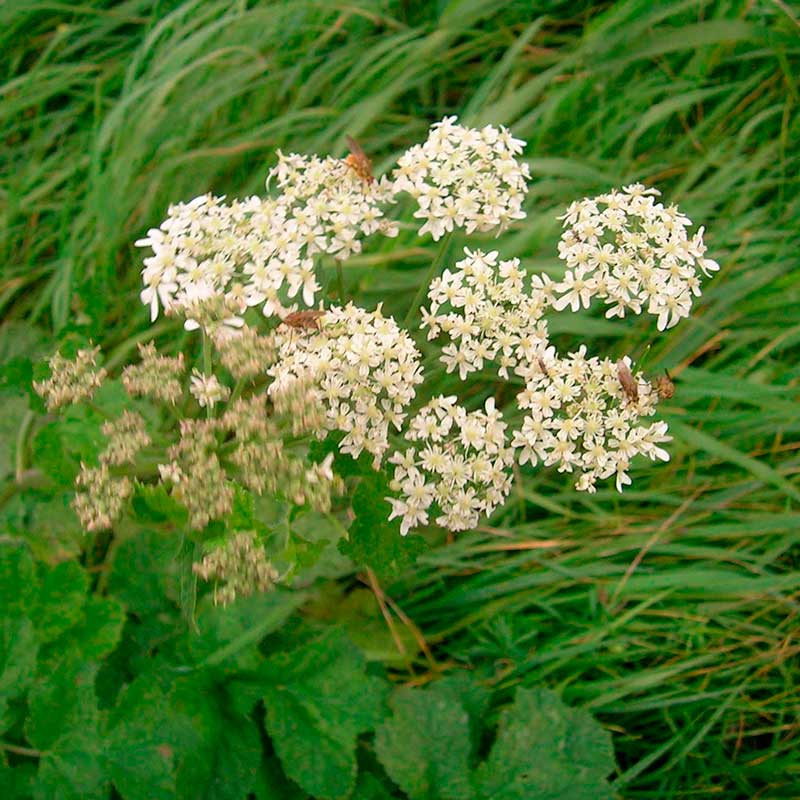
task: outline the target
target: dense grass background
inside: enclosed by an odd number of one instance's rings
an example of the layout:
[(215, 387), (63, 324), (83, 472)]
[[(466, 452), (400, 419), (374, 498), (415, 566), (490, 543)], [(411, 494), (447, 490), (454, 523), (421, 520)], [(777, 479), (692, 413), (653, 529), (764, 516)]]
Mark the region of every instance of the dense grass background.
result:
[[(276, 148), (342, 154), (345, 134), (356, 136), (382, 169), (441, 116), (456, 112), (465, 122), (505, 124), (529, 143), (526, 153), (533, 175), (528, 219), (503, 239), (502, 253), (557, 276), (557, 213), (571, 199), (637, 179), (657, 186), (706, 228), (710, 254), (722, 264), (692, 318), (666, 335), (654, 335), (647, 319), (610, 324), (594, 314), (556, 320), (560, 343), (591, 336), (595, 353), (646, 355), (648, 369), (671, 368), (678, 387), (665, 412), (676, 439), (669, 466), (637, 470), (631, 491), (577, 497), (561, 475), (526, 471), (514, 501), (488, 527), (435, 549), (387, 593), (400, 637), (420, 649), (406, 664), (419, 682), (454, 664), (467, 664), (502, 687), (547, 683), (593, 711), (614, 733), (621, 773), (615, 784), (625, 798), (795, 798), (800, 796), (800, 570), (798, 359), (800, 352), (800, 87), (800, 8), (787, 0), (565, 2), (520, 0), (281, 2), (138, 0), (77, 3), (13, 0), (0, 6), (2, 148), (0, 310), (6, 320), (4, 347), (26, 319), (56, 337), (78, 326), (110, 349), (117, 364), (148, 329), (137, 299), (139, 260), (131, 241), (163, 218), (167, 203), (209, 191), (234, 195), (259, 191)], [(392, 251), (376, 245), (346, 267), (347, 290), (367, 305), (388, 297), (390, 311), (406, 304), (432, 254), (408, 233)], [(474, 389), (476, 398), (496, 389), (488, 375)]]

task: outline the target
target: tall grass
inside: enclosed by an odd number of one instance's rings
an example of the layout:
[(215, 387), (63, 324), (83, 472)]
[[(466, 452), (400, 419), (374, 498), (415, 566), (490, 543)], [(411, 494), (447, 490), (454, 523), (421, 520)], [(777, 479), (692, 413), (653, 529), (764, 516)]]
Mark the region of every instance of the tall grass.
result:
[[(456, 0), (449, 2), (238, 2), (210, 0), (65, 3), (17, 0), (0, 6), (2, 173), (1, 313), (60, 331), (80, 323), (107, 345), (124, 348), (146, 322), (135, 306), (139, 264), (130, 242), (162, 218), (167, 203), (211, 190), (232, 195), (259, 191), (275, 148), (340, 153), (350, 133), (385, 167), (435, 119), (453, 112), (469, 123), (504, 123), (527, 142), (533, 176), (528, 219), (502, 240), (503, 253), (556, 276), (557, 213), (571, 199), (634, 180), (655, 184), (706, 227), (710, 250), (723, 266), (691, 319), (667, 334), (653, 336), (646, 320), (610, 323), (593, 314), (558, 320), (557, 335), (564, 346), (589, 333), (598, 352), (644, 356), (648, 370), (670, 367), (678, 388), (666, 411), (675, 439), (672, 463), (651, 472), (640, 469), (631, 492), (576, 496), (559, 475), (527, 471), (515, 500), (487, 527), (430, 552), (413, 573), (386, 590), (431, 643), (438, 668), (465, 663), (503, 688), (545, 682), (596, 713), (614, 733), (621, 768), (617, 786), (625, 798), (800, 797), (799, 544), (800, 186), (800, 11), (789, 2), (623, 0), (601, 3)], [(346, 266), (347, 289), (366, 304), (386, 300), (391, 311), (410, 299), (431, 254), (409, 238), (396, 257), (378, 247)], [(496, 390), (487, 374), (477, 393)], [(442, 391), (456, 386), (441, 374)], [(416, 673), (432, 669), (421, 657)]]

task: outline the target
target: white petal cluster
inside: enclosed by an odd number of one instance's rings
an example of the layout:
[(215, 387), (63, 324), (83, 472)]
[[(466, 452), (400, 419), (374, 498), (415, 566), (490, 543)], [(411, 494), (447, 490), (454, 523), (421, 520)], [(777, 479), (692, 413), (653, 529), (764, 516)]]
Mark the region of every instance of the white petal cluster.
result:
[(703, 227), (690, 237), (686, 230), (692, 223), (676, 206), (665, 206), (657, 201), (658, 190), (633, 183), (622, 189), (572, 203), (562, 217), (565, 230), (559, 243), (559, 256), (568, 265), (564, 280), (554, 285), (556, 309), (589, 307), (592, 297), (599, 297), (608, 303), (607, 317), (624, 317), (627, 310), (639, 315), (643, 311), (656, 316), (659, 331), (670, 328), (689, 315), (693, 296), (701, 295), (698, 268), (706, 277), (719, 269), (718, 263), (705, 257), (706, 248), (703, 241)]
[[(639, 424), (642, 417), (650, 417), (655, 413), (658, 397), (655, 389), (640, 372), (630, 375), (636, 387), (635, 393), (627, 394), (619, 378), (620, 366), (611, 359), (586, 358), (586, 347), (582, 347), (565, 358), (558, 358), (552, 348), (545, 356), (517, 371), (526, 379), (526, 387), (518, 397), (518, 405), (527, 411), (521, 430), (515, 432), (512, 444), (518, 451), (519, 463), (536, 465), (540, 460), (544, 466), (558, 465), (558, 472), (577, 472), (576, 490), (594, 492), (597, 479), (615, 478), (618, 492), (631, 482), (628, 472), (633, 456), (643, 455), (653, 460), (669, 461), (669, 454), (659, 445), (670, 440), (665, 422), (659, 421), (646, 425)], [(630, 371), (630, 360), (626, 357), (621, 363)]]
[(492, 399), (487, 400), (483, 411), (468, 412), (458, 404), (456, 398), (439, 396), (423, 407), (410, 423), (404, 438), (413, 445), (395, 453), (388, 460), (395, 465), (392, 488), (400, 494), (399, 498), (387, 498), (392, 506), (391, 518), (401, 517), (401, 533), (405, 535), (416, 526), (428, 524), (430, 507), (435, 506), (440, 512), (435, 521), (439, 525), (453, 531), (465, 530), (476, 526), (481, 515), (487, 515), (504, 502), (510, 491), (513, 450), (507, 445), (506, 426)]
[(325, 429), (343, 431), (345, 435), (339, 445), (339, 450), (356, 458), (365, 450), (374, 456), (374, 466), (378, 467), (389, 445), (389, 427), (399, 430), (407, 415), (406, 409), (415, 396), (417, 386), (423, 379), (419, 353), (409, 335), (390, 317), (383, 317), (380, 307), (373, 312), (351, 305), (330, 308), (318, 321), (319, 330), (280, 330), (278, 359), (268, 372), (274, 379), (269, 390), (271, 394), (288, 390), (296, 383), (312, 384), (325, 411)]
[(156, 229), (152, 229), (135, 245), (152, 249), (153, 255), (144, 259), (142, 302), (150, 307), (152, 321), (156, 319), (160, 309), (188, 318), (187, 328), (237, 327), (242, 325), (241, 315), (249, 307), (261, 306), (266, 316), (281, 314), (296, 298), (311, 306), (319, 289), (314, 267), (314, 255), (324, 252), (342, 260), (361, 250), (360, 236), (379, 231), (388, 236), (396, 235), (396, 226), (384, 220), (382, 206), (394, 200), (391, 181), (364, 181), (341, 159), (279, 154), (279, 163), (270, 173), (281, 193), (275, 198), (253, 197), (227, 204), (224, 198), (206, 195), (170, 207), (167, 219)]
[(292, 207), (287, 219), (291, 229), (297, 232), (309, 255), (320, 252), (332, 255), (341, 261), (361, 251), (360, 237), (379, 232), (389, 237), (397, 235), (397, 225), (384, 218), (383, 206), (394, 202), (394, 187), (385, 176), (379, 180), (365, 180), (344, 160), (328, 157), (324, 158), (294, 154), (285, 155), (278, 150), (278, 163), (271, 171), (267, 181), (268, 186), (274, 178), (281, 193), (281, 202)]
[(442, 348), (441, 360), (449, 373), (457, 370), (462, 381), (469, 373), (482, 369), (485, 362), (497, 362), (500, 377), (507, 378), (518, 363), (533, 361), (547, 345), (547, 324), (542, 318), (550, 302), (549, 294), (536, 286), (526, 287), (526, 274), (517, 259), (498, 261), (498, 252), (483, 253), (465, 248), (466, 257), (455, 265), (454, 271), (447, 270), (432, 281), (428, 293), (430, 307), (422, 310), (422, 328), (428, 328), (428, 340), (433, 339), (444, 333), (452, 342)]
[(318, 289), (311, 258), (307, 254), (298, 232), (290, 226), (287, 215), (291, 208), (275, 199), (252, 198), (227, 204), (223, 198), (203, 194), (190, 202), (170, 206), (167, 218), (158, 229), (150, 229), (146, 237), (137, 241), (137, 246), (153, 248), (153, 255), (144, 259), (142, 302), (150, 306), (152, 320), (156, 319), (161, 306), (167, 312), (189, 318), (189, 329), (198, 327), (197, 316), (205, 327), (211, 319), (235, 327), (241, 324), (240, 315), (250, 306), (263, 306), (266, 315), (274, 313), (278, 296), (291, 299), (301, 294), (306, 304), (311, 304)]
[(473, 129), (456, 124), (456, 117), (445, 117), (442, 121), (433, 125), (425, 143), (414, 146), (402, 155), (393, 174), (397, 191), (406, 191), (417, 201), (418, 209), (413, 216), (425, 221), (418, 234), (430, 233), (435, 241), (454, 228), (464, 228), (467, 233), (476, 231), (504, 230), (512, 221), (526, 217), (522, 207), (530, 176), (527, 164), (519, 162), (516, 157), (522, 152), (525, 143), (512, 137), (507, 128), (488, 125), (481, 129)]

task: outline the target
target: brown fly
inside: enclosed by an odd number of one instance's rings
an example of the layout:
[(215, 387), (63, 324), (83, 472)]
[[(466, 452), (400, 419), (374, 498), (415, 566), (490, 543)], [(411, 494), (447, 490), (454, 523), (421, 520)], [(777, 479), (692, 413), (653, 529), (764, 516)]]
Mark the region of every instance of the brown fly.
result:
[(620, 383), (625, 394), (630, 401), (637, 403), (639, 399), (639, 394), (638, 385), (629, 368), (622, 360), (617, 363), (617, 375)]
[(667, 370), (664, 370), (665, 374), (657, 379), (654, 384), (657, 393), (661, 399), (670, 399), (674, 396), (675, 390), (675, 386)]
[(321, 330), (321, 319), (326, 312), (322, 310), (302, 310), (287, 314), (281, 321), (279, 325), (286, 325), (287, 327), (299, 330)]
[(372, 163), (359, 144), (351, 136), (346, 136), (346, 141), (350, 152), (343, 161), (367, 184), (374, 182), (374, 178), (372, 170)]

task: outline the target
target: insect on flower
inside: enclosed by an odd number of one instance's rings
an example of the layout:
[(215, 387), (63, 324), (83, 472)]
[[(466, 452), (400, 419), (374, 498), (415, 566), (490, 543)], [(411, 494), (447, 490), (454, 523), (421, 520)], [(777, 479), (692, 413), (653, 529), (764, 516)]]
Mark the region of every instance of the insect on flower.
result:
[(279, 326), (284, 325), (291, 328), (301, 330), (321, 330), (321, 318), (327, 313), (322, 310), (302, 310), (287, 314), (281, 321)]
[(625, 394), (630, 401), (637, 403), (639, 399), (638, 385), (631, 372), (629, 367), (622, 361), (617, 362), (617, 373), (619, 381)]
[(351, 136), (346, 136), (346, 141), (350, 152), (343, 161), (367, 184), (374, 182), (374, 178), (372, 170), (372, 163), (358, 143)]
[(674, 396), (675, 390), (675, 386), (667, 370), (664, 370), (665, 374), (657, 379), (655, 383), (655, 388), (657, 393), (661, 399), (670, 399)]

